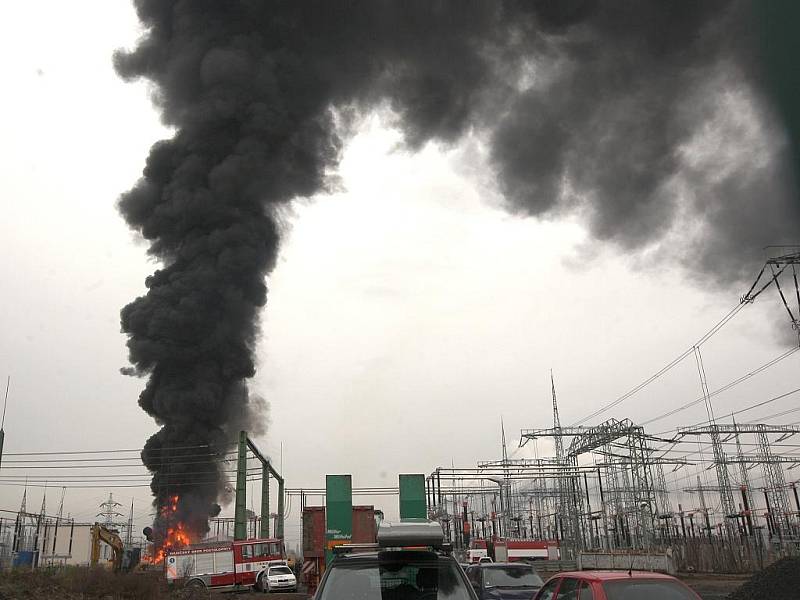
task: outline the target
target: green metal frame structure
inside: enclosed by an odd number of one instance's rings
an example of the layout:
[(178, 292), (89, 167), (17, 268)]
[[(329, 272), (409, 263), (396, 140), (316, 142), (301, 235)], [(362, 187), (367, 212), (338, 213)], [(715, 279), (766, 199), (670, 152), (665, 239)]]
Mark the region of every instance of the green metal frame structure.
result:
[(247, 431), (240, 431), (238, 443), (237, 476), (235, 500), (234, 540), (243, 540), (247, 538), (246, 515), (247, 449), (261, 462), (262, 468), (261, 517), (259, 536), (263, 538), (270, 538), (270, 506), (269, 489), (270, 475), (278, 481), (278, 497), (277, 518), (275, 530), (275, 538), (284, 539), (284, 479), (272, 466), (269, 460), (264, 457), (254, 443), (247, 435)]

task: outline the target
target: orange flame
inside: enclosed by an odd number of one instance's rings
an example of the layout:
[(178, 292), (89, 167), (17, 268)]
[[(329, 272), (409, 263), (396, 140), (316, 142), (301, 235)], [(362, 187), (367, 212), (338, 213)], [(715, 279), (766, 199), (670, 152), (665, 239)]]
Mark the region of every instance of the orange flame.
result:
[[(163, 540), (160, 548), (156, 550), (151, 562), (155, 564), (161, 563), (169, 550), (182, 548), (191, 544), (192, 540), (190, 532), (186, 530), (184, 524), (179, 521), (175, 524), (167, 528), (166, 535)], [(169, 518), (172, 514), (177, 513), (179, 496), (175, 495), (168, 498), (165, 504), (160, 511), (162, 517), (169, 523)]]

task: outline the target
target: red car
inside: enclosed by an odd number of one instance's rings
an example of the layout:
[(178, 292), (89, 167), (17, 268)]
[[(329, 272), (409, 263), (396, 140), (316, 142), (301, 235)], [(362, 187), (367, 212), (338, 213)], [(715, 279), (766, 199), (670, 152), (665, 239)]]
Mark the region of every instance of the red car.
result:
[(650, 572), (604, 571), (578, 571), (560, 573), (548, 580), (535, 596), (535, 600), (701, 600), (699, 596), (682, 582), (668, 575)]

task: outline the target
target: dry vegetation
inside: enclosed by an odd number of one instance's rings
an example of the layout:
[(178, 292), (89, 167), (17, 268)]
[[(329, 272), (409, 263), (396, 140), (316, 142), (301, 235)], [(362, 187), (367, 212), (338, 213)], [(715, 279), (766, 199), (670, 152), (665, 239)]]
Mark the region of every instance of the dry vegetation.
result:
[(194, 600), (208, 597), (207, 592), (193, 592), (189, 590), (179, 589), (170, 590), (166, 584), (160, 571), (124, 573), (116, 574), (101, 568), (69, 567), (60, 569), (14, 570), (0, 573), (0, 600), (131, 600), (135, 599), (160, 600)]

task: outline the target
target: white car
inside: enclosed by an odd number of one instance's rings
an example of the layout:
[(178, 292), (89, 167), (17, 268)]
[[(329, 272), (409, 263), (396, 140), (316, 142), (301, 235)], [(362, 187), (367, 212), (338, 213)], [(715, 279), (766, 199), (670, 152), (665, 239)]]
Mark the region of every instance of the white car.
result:
[(285, 565), (277, 565), (275, 566), (270, 566), (264, 576), (262, 576), (262, 591), (271, 592), (277, 592), (282, 591), (297, 592), (297, 581), (295, 576), (291, 569)]

